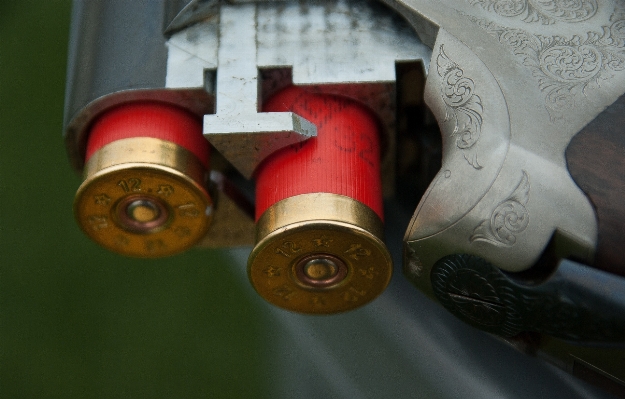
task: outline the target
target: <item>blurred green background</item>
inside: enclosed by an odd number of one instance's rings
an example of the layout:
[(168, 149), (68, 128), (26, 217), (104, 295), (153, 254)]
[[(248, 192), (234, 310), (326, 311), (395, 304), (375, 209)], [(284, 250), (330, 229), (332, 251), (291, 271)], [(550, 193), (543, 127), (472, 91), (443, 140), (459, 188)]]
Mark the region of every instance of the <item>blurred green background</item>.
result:
[(261, 322), (247, 290), (225, 255), (215, 251), (195, 250), (180, 256), (157, 261), (128, 259), (106, 252), (81, 234), (72, 216), (72, 200), (81, 179), (70, 168), (61, 138), (67, 49), (71, 4), (69, 0), (0, 1), (0, 398), (129, 398), (264, 397)]

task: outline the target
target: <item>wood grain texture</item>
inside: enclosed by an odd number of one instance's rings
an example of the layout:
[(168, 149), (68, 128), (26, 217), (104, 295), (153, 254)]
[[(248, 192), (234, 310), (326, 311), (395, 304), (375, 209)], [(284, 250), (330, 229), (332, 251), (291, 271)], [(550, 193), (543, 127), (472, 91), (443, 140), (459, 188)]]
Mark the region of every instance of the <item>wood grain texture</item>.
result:
[(590, 199), (596, 211), (599, 233), (594, 267), (617, 274), (625, 276), (625, 95), (623, 95), (575, 136), (567, 148), (566, 155), (569, 170), (574, 180)]

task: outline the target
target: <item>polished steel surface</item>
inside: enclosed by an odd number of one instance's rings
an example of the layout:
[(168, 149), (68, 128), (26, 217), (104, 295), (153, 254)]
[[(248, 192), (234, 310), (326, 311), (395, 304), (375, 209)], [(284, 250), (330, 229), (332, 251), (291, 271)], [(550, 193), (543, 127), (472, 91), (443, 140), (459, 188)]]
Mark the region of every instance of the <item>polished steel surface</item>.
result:
[(214, 115), (205, 115), (204, 120), (204, 133), (213, 146), (225, 156), (245, 177), (250, 179), (257, 165), (270, 154), (282, 148), (305, 140), (316, 135), (316, 128), (313, 124), (293, 113), (259, 113), (258, 70), (256, 63), (257, 46), (256, 41), (256, 6), (252, 4), (237, 6), (225, 6), (220, 7), (219, 48), (217, 54), (218, 66), (216, 78), (216, 111)]
[(529, 269), (541, 255), (554, 234), (567, 236), (571, 253), (561, 255), (591, 261), (596, 242), (597, 226), (592, 206), (570, 177), (564, 158), (564, 150), (574, 134), (625, 91), (625, 48), (620, 27), (625, 16), (623, 3), (616, 1), (580, 1), (570, 10), (531, 1), (519, 1), (518, 13), (505, 12), (491, 1), (443, 1), (436, 8), (428, 1), (390, 1), (414, 23), (424, 18), (439, 27), (433, 46), (432, 64), (425, 91), (426, 101), (438, 119), (443, 137), (443, 167), (419, 205), (406, 235), (407, 248), (406, 269), (411, 279), (425, 291), (429, 293), (428, 270), (434, 262), (449, 253), (469, 253), (481, 256), (504, 270), (515, 272)]
[[(167, 81), (167, 87), (193, 87), (201, 85), (206, 70), (216, 71), (215, 90), (217, 106), (215, 115), (205, 115), (204, 132), (210, 142), (246, 177), (250, 177), (256, 167), (266, 156), (283, 147), (311, 137), (316, 131), (313, 125), (292, 113), (259, 113), (263, 100), (280, 88), (293, 83), (313, 91), (346, 96), (357, 100), (370, 107), (380, 120), (386, 144), (383, 160), (383, 174), (393, 176), (395, 144), (395, 64), (399, 62), (421, 62), (423, 71), (428, 69), (431, 50), (421, 43), (407, 23), (385, 8), (372, 1), (342, 1), (337, 3), (289, 2), (221, 6), (219, 15), (174, 34), (168, 42), (169, 51)], [(385, 195), (392, 194), (392, 179), (386, 179)]]
[[(418, 206), (404, 239), (404, 270), (409, 279), (426, 294), (432, 296), (431, 268), (441, 258), (458, 254), (476, 255), (502, 270), (513, 273), (531, 269), (554, 241), (563, 245), (556, 251), (559, 258), (569, 257), (592, 263), (597, 237), (597, 223), (592, 205), (573, 181), (567, 169), (564, 154), (571, 137), (625, 92), (625, 36), (622, 29), (625, 18), (625, 2), (609, 0), (583, 0), (567, 3), (524, 0), (508, 3), (487, 0), (441, 1), (436, 6), (426, 0), (385, 1), (401, 12), (413, 25), (423, 41), (432, 46), (433, 54), (425, 92), (425, 100), (438, 120), (443, 140), (442, 167)], [(569, 371), (585, 368), (618, 384), (622, 361), (622, 342), (611, 351), (564, 345), (564, 349), (546, 333), (538, 352)], [(590, 312), (602, 317), (608, 311), (601, 306), (573, 307), (577, 313)], [(551, 332), (556, 335), (573, 333), (573, 324), (564, 323)], [(532, 317), (558, 318), (559, 311), (539, 310)], [(548, 301), (567, 297), (561, 291)], [(539, 302), (528, 300), (528, 306), (537, 306)], [(614, 331), (608, 327), (606, 337)]]

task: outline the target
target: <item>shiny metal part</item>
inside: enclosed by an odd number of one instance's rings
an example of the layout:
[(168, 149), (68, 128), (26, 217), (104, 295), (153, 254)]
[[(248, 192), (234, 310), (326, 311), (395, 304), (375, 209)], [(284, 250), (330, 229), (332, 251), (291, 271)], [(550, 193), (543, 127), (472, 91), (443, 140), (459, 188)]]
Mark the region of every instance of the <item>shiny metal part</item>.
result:
[[(347, 96), (363, 103), (376, 113), (380, 121), (384, 138), (382, 170), (384, 195), (388, 198), (393, 194), (395, 158), (395, 63), (400, 62), (420, 62), (427, 71), (431, 50), (421, 43), (410, 26), (394, 12), (374, 1), (302, 2), (239, 2), (223, 6), (215, 2), (131, 2), (95, 0), (77, 5), (73, 26), (65, 118), (66, 144), (74, 166), (82, 170), (87, 131), (91, 122), (103, 112), (125, 102), (141, 100), (160, 101), (180, 106), (200, 115), (206, 115), (205, 131), (216, 148), (248, 178), (261, 159), (280, 148), (315, 135), (315, 127), (292, 113), (258, 113), (262, 100), (286, 85), (294, 83), (314, 91)], [(208, 241), (238, 245), (247, 240), (229, 241), (228, 237), (243, 236), (229, 233)], [(225, 205), (215, 209), (216, 219), (228, 219)], [(149, 26), (138, 36), (128, 29), (137, 25)], [(105, 44), (93, 46), (92, 37), (102, 37)], [(233, 229), (242, 232), (247, 224), (243, 223)], [(226, 230), (218, 229), (211, 234), (220, 234)], [(128, 72), (120, 74), (120, 65)]]
[[(85, 2), (75, 2), (71, 33), (64, 124), (65, 142), (72, 165), (78, 170), (84, 169), (84, 156), (89, 126), (102, 113), (121, 104), (146, 100), (166, 103), (182, 107), (199, 116), (214, 112), (213, 74), (209, 72), (216, 69), (217, 55), (211, 53), (210, 32), (211, 27), (218, 27), (218, 17), (211, 26), (207, 7), (200, 9), (203, 13), (199, 19), (186, 19), (184, 11), (192, 10), (192, 4), (180, 11), (188, 1), (176, 1), (156, 0), (127, 2), (122, 0), (93, 0)], [(202, 240), (200, 246), (228, 246), (249, 245), (253, 244), (253, 223), (229, 197), (235, 190), (230, 190), (228, 195), (215, 189), (219, 206), (213, 210), (218, 221), (229, 220), (227, 228), (212, 228), (210, 237)], [(163, 20), (171, 31), (183, 28), (188, 29), (184, 34), (188, 41), (176, 41), (176, 34), (169, 42), (163, 32)], [(191, 43), (195, 46), (191, 50), (183, 46)], [(202, 24), (188, 25), (199, 20)], [(217, 227), (224, 227), (220, 221)]]
[[(439, 121), (443, 138), (443, 166), (419, 205), (411, 223), (406, 241), (423, 264), (431, 264), (447, 254), (451, 244), (455, 253), (473, 253), (493, 262), (503, 270), (518, 272), (530, 268), (540, 257), (555, 231), (560, 231), (572, 240), (574, 252), (566, 255), (591, 261), (596, 240), (597, 228), (592, 206), (570, 177), (564, 159), (564, 150), (575, 131), (567, 132), (540, 124), (540, 116), (527, 114), (515, 125), (511, 120), (511, 111), (497, 81), (483, 63), (463, 44), (440, 31), (434, 56), (436, 63), (436, 73), (431, 73), (426, 85), (426, 100)], [(545, 124), (553, 123), (545, 112)], [(532, 120), (533, 126), (527, 126), (527, 120)], [(517, 89), (514, 96), (522, 95)]]
[(421, 42), (410, 25), (395, 12), (376, 1), (343, 0), (323, 3), (313, 2), (286, 2), (282, 4), (259, 4), (258, 9), (258, 65), (264, 73), (269, 68), (288, 68), (291, 72), (290, 81), (284, 82), (265, 75), (267, 82), (263, 82), (263, 95), (266, 99), (275, 90), (283, 85), (292, 83), (312, 91), (349, 97), (364, 104), (375, 113), (380, 122), (383, 146), (381, 168), (383, 179), (383, 193), (386, 198), (393, 197), (395, 178), (397, 121), (396, 86), (396, 64), (401, 63), (413, 64), (420, 74), (425, 74), (429, 68), (431, 50)]
[(206, 235), (196, 246), (206, 248), (226, 248), (246, 246), (250, 247), (254, 245), (255, 239), (254, 205), (243, 195), (241, 191), (220, 172), (213, 170), (210, 174), (210, 192), (214, 201), (215, 213)]
[(124, 0), (75, 1), (71, 26), (64, 114), (64, 135), (67, 151), (74, 168), (82, 170), (89, 126), (101, 113), (120, 104), (137, 101), (158, 101), (182, 107), (200, 116), (214, 111), (214, 98), (204, 88), (204, 84), (167, 88), (166, 83), (169, 57), (162, 25), (166, 17), (167, 6), (172, 2), (165, 0), (141, 0), (128, 2)]
[(222, 6), (220, 10), (218, 65), (216, 83), (216, 114), (204, 116), (204, 133), (213, 146), (225, 156), (245, 177), (250, 178), (257, 165), (270, 154), (289, 145), (305, 140), (316, 135), (316, 127), (308, 121), (293, 113), (258, 113), (259, 106), (258, 79), (256, 35), (256, 6), (251, 4), (236, 6)]
[(342, 282), (346, 277), (348, 273), (348, 268), (342, 260), (335, 256), (327, 254), (320, 253), (311, 255), (300, 260), (295, 266), (295, 274), (297, 281), (305, 287), (316, 289), (322, 289), (334, 286)]
[(78, 190), (74, 205), (74, 212), (79, 225), (85, 234), (101, 245), (112, 251), (129, 256), (152, 258), (173, 255), (191, 247), (204, 237), (213, 215), (213, 202), (204, 188), (204, 168), (195, 156), (182, 147), (170, 142), (153, 138), (141, 137), (118, 140), (103, 147), (92, 155), (85, 168), (85, 180)]
[[(624, 42), (616, 29), (625, 18), (621, 1), (582, 1), (578, 4), (595, 4), (592, 13), (585, 15), (582, 8), (567, 19), (555, 7), (529, 5), (524, 0), (517, 16), (503, 13), (489, 1), (443, 1), (434, 8), (430, 1), (390, 1), (412, 21), (425, 19), (439, 27), (433, 46), (432, 64), (426, 87), (425, 99), (439, 122), (443, 138), (443, 167), (419, 205), (406, 235), (406, 273), (424, 292), (431, 293), (428, 277), (431, 266), (443, 256), (454, 253), (468, 253), (478, 255), (505, 271), (518, 272), (530, 268), (539, 258), (554, 235), (566, 236), (568, 252), (562, 254), (591, 262), (596, 241), (597, 227), (592, 205), (569, 176), (563, 152), (573, 135), (625, 91), (624, 68), (615, 67), (611, 60), (625, 59)], [(594, 55), (590, 58), (577, 57), (583, 52)]]
[[(404, 238), (405, 246), (404, 269), (407, 276), (421, 290), (434, 298), (432, 267), (443, 260), (460, 253), (478, 256), (499, 269), (514, 273), (530, 270), (554, 242), (556, 257), (592, 262), (597, 236), (597, 224), (592, 204), (572, 180), (563, 154), (572, 137), (625, 92), (625, 38), (622, 28), (625, 18), (625, 3), (612, 0), (582, 0), (565, 5), (558, 2), (516, 1), (514, 7), (503, 7), (491, 0), (443, 0), (435, 3), (424, 0), (386, 0), (412, 23), (422, 40), (434, 49), (425, 91), (425, 99), (439, 123), (443, 140), (443, 166), (419, 204)], [(601, 375), (616, 384), (622, 384), (622, 336), (616, 336), (615, 351), (573, 345), (554, 338), (571, 331), (567, 323), (575, 323), (567, 317), (567, 322), (542, 333), (543, 344), (533, 348), (556, 364), (582, 377), (582, 369), (593, 375)], [(478, 317), (482, 308), (492, 310), (484, 320), (488, 324), (496, 321), (500, 310), (484, 285), (479, 290), (479, 300), (452, 293), (447, 295), (473, 317)], [(570, 307), (581, 314), (603, 317), (612, 311), (604, 305), (584, 303), (581, 307)], [(531, 311), (532, 317), (557, 318), (562, 313), (554, 308)], [(457, 281), (471, 285), (470, 273)], [(528, 295), (508, 293), (512, 299), (521, 300)], [(562, 299), (563, 293), (559, 291), (553, 297)], [(554, 277), (545, 275), (546, 285)]]
[(141, 195), (125, 197), (117, 206), (117, 220), (124, 228), (137, 233), (150, 233), (164, 227), (169, 218), (169, 212), (165, 204), (157, 198)]
[(256, 291), (270, 303), (291, 311), (314, 314), (330, 314), (351, 310), (370, 302), (384, 291), (392, 276), (392, 260), (382, 240), (382, 222), (372, 210), (358, 201), (340, 195), (324, 193), (298, 195), (278, 202), (263, 213), (257, 224), (257, 243), (248, 259), (248, 275)]
[[(204, 133), (232, 164), (249, 178), (258, 164), (271, 152), (314, 135), (315, 127), (292, 113), (261, 114), (262, 101), (284, 86), (294, 83), (313, 91), (349, 96), (367, 105), (378, 115), (385, 140), (383, 170), (385, 196), (392, 194), (395, 154), (395, 64), (420, 61), (428, 75), (424, 98), (439, 123), (443, 141), (443, 167), (420, 202), (405, 235), (404, 271), (410, 280), (430, 297), (435, 297), (431, 276), (432, 267), (448, 256), (461, 253), (480, 257), (499, 270), (514, 273), (530, 270), (551, 242), (561, 242), (557, 255), (591, 262), (597, 238), (597, 225), (592, 205), (570, 177), (563, 153), (573, 135), (625, 92), (625, 4), (620, 0), (580, 0), (573, 2), (518, 0), (509, 8), (494, 0), (382, 0), (389, 8), (382, 7), (375, 1), (272, 1), (186, 2), (95, 0), (77, 3), (73, 25), (65, 120), (66, 142), (74, 167), (82, 169), (87, 127), (102, 111), (131, 100), (156, 100), (180, 106), (205, 117)], [(250, 263), (250, 276), (258, 289), (288, 308), (294, 292), (304, 292), (307, 311), (315, 314), (324, 304), (311, 293), (343, 287), (355, 288), (342, 293), (344, 302), (363, 291), (350, 285), (355, 274), (349, 261), (325, 250), (286, 265), (279, 285), (271, 285), (282, 269)], [(622, 382), (623, 375), (609, 369), (622, 367), (622, 353), (609, 349), (570, 347), (543, 330), (546, 341), (539, 349), (567, 370), (592, 369)], [(214, 226), (203, 242), (215, 246), (251, 242), (251, 219), (237, 202), (217, 190)], [(159, 230), (164, 212), (158, 201), (147, 197), (132, 197), (110, 213), (127, 228), (149, 232)], [(310, 209), (271, 214), (278, 220), (260, 220), (257, 253), (269, 237), (294, 228)], [(102, 229), (107, 226), (100, 217), (86, 217), (83, 229)], [(347, 206), (335, 219), (323, 213), (312, 215), (335, 223), (353, 214)], [(379, 223), (357, 219), (378, 240), (381, 234)], [(128, 30), (131, 26), (143, 26), (138, 36)], [(165, 11), (172, 3), (175, 17)], [(343, 263), (349, 272), (342, 278)], [(609, 356), (613, 364), (601, 364)]]
[[(290, 84), (304, 86), (312, 91), (347, 96), (365, 104), (377, 114), (383, 128), (385, 147), (383, 162), (383, 175), (391, 177), (394, 169), (395, 131), (395, 64), (399, 62), (419, 62), (428, 69), (431, 50), (421, 43), (407, 23), (390, 10), (372, 1), (340, 1), (335, 3), (299, 2), (267, 3), (221, 6), (219, 18), (213, 18), (174, 34), (169, 41), (168, 87), (198, 85), (205, 70), (216, 70), (215, 88), (217, 107), (215, 115), (205, 115), (204, 132), (210, 142), (246, 177), (250, 177), (254, 169), (266, 156), (283, 147), (314, 136), (314, 126), (292, 113), (259, 113), (260, 103), (277, 90)], [(392, 194), (392, 179), (385, 179), (385, 195)]]
[[(555, 230), (570, 238), (576, 255), (590, 259), (597, 233), (591, 206), (569, 177), (562, 154), (564, 148), (574, 133), (622, 92), (623, 73), (609, 57), (621, 55), (622, 45), (617, 28), (622, 18), (621, 3), (605, 0), (581, 3), (594, 5), (568, 17), (566, 12), (522, 4), (518, 14), (504, 14), (489, 1), (443, 1), (436, 4), (423, 0), (385, 1), (402, 14), (415, 30), (388, 12), (380, 12), (374, 2), (341, 1), (328, 4), (293, 2), (237, 4), (214, 8), (215, 14), (204, 12), (202, 19), (184, 19), (198, 23), (180, 25), (167, 42), (167, 54), (149, 65), (161, 65), (156, 72), (142, 71), (146, 84), (121, 81), (114, 67), (122, 57), (128, 65), (137, 63), (145, 46), (130, 49), (127, 42), (114, 39), (114, 32), (125, 32), (117, 23), (129, 15), (148, 15), (140, 2), (134, 8), (87, 4), (93, 9), (85, 15), (101, 14), (113, 21), (95, 33), (110, 38), (112, 58), (102, 59), (103, 53), (91, 51), (91, 63), (106, 73), (90, 83), (82, 65), (70, 64), (70, 80), (66, 121), (70, 152), (78, 155), (84, 145), (84, 128), (100, 111), (130, 99), (160, 99), (209, 115), (215, 93), (219, 104), (207, 131), (224, 121), (219, 112), (253, 115), (252, 119), (224, 122), (232, 133), (243, 133), (236, 138), (226, 133), (218, 144), (233, 160), (252, 148), (252, 164), (291, 140), (305, 139), (307, 129), (288, 135), (299, 126), (293, 116), (261, 122), (287, 127), (283, 130), (270, 128), (258, 140), (249, 123), (260, 118), (258, 97), (265, 94), (265, 81), (258, 82), (258, 70), (291, 68), (293, 83), (325, 91), (349, 93), (346, 87), (377, 87), (368, 104), (377, 112), (394, 101), (392, 93), (393, 63), (422, 59), (427, 70), (430, 51), (420, 41), (434, 47), (433, 68), (426, 89), (426, 99), (440, 121), (445, 141), (445, 166), (419, 207), (406, 238), (417, 257), (411, 264), (431, 264), (446, 253), (447, 242), (488, 259), (507, 271), (527, 270), (541, 253)], [(597, 56), (595, 64), (586, 63), (565, 76), (549, 65), (561, 54), (588, 50)], [(381, 117), (387, 141), (384, 170), (388, 172), (393, 156), (392, 118)], [(245, 24), (239, 36), (228, 41), (227, 24)], [(75, 37), (86, 37), (91, 25), (85, 20), (75, 25)], [(548, 48), (545, 40), (561, 36), (563, 42)], [(254, 52), (241, 57), (234, 53), (245, 46)], [(78, 41), (73, 51), (86, 53), (87, 47)], [(575, 112), (563, 118), (562, 110), (575, 106)], [(573, 39), (587, 36), (583, 49)], [(354, 96), (363, 98), (362, 89), (352, 89)], [(253, 167), (239, 165), (249, 176)], [(230, 75), (218, 72), (222, 68), (236, 72)], [(526, 38), (518, 43), (512, 38)]]

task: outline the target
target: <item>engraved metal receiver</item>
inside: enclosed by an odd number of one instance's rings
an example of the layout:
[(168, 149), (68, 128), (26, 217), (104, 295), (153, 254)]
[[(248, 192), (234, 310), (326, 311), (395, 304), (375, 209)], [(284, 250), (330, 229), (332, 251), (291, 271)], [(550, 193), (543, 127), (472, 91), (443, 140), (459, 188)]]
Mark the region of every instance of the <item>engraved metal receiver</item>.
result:
[[(415, 286), (465, 322), (496, 335), (525, 352), (541, 355), (572, 373), (619, 393), (625, 388), (625, 262), (619, 252), (625, 243), (620, 227), (625, 223), (625, 162), (620, 151), (625, 150), (625, 3), (619, 0), (439, 0), (237, 1), (152, 2), (96, 1), (77, 3), (72, 29), (64, 134), (71, 161), (87, 178), (77, 193), (75, 214), (86, 234), (107, 248), (131, 256), (167, 256), (195, 245), (206, 247), (255, 246), (247, 263), (250, 281), (260, 295), (279, 307), (304, 313), (327, 314), (353, 309), (374, 299), (387, 287), (392, 271), (391, 256), (383, 241), (383, 198), (389, 206), (415, 198), (416, 209), (404, 237), (403, 271)], [(115, 17), (94, 22), (89, 18), (104, 7)], [(142, 34), (127, 35), (126, 29), (144, 20)]]

